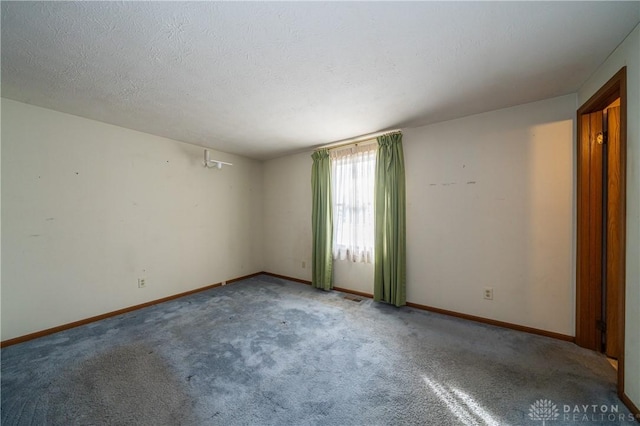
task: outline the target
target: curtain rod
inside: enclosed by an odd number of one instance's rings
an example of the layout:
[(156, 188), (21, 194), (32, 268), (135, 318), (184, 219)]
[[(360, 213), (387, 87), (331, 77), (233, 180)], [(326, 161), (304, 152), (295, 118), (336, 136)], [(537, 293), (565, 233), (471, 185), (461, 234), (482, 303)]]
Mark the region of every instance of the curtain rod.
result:
[(317, 151), (323, 149), (332, 149), (354, 144), (365, 141), (370, 140), (382, 135), (389, 134), (397, 133), (401, 132), (401, 129), (395, 129), (393, 130), (389, 130), (372, 133), (350, 138), (337, 141), (324, 145), (318, 147), (313, 150)]

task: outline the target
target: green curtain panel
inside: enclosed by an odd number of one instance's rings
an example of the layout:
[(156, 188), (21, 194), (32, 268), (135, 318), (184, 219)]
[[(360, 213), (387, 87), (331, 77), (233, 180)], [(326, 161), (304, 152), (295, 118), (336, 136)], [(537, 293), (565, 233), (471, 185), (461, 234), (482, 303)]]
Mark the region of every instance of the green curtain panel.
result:
[(399, 307), (406, 304), (406, 215), (405, 172), (401, 133), (394, 133), (381, 136), (377, 138), (378, 148), (375, 183), (375, 247), (374, 300), (386, 302)]
[(313, 153), (312, 180), (312, 233), (313, 237), (312, 258), (312, 286), (328, 291), (332, 289), (332, 251), (333, 229), (331, 185), (331, 168), (329, 152), (326, 148)]

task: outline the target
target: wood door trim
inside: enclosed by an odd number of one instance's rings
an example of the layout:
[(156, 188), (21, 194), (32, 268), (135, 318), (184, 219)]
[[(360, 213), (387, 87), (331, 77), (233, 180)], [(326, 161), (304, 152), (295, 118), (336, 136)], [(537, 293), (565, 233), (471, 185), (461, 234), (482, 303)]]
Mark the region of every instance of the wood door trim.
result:
[(588, 339), (588, 332), (595, 326), (596, 314), (585, 301), (597, 300), (599, 296), (594, 293), (602, 291), (590, 287), (584, 278), (584, 270), (588, 268), (580, 258), (581, 248), (589, 234), (585, 226), (589, 223), (584, 218), (580, 210), (584, 203), (585, 179), (583, 175), (584, 169), (581, 147), (585, 129), (582, 127), (583, 115), (604, 109), (619, 97), (620, 101), (620, 125), (619, 156), (617, 164), (619, 168), (619, 203), (616, 217), (611, 219), (617, 221), (618, 238), (607, 242), (607, 244), (616, 244), (615, 249), (607, 251), (617, 257), (610, 260), (612, 266), (618, 270), (613, 275), (618, 277), (618, 312), (620, 320), (618, 331), (620, 354), (618, 361), (618, 384), (617, 388), (619, 398), (624, 395), (625, 306), (626, 220), (626, 166), (627, 104), (626, 67), (623, 67), (585, 103), (577, 110), (577, 180), (577, 220), (576, 241), (576, 343), (582, 346)]
[(620, 101), (621, 111), (624, 102), (624, 109), (626, 113), (626, 66), (618, 71), (615, 75), (578, 109), (578, 114), (585, 114), (605, 109), (608, 106), (620, 96)]

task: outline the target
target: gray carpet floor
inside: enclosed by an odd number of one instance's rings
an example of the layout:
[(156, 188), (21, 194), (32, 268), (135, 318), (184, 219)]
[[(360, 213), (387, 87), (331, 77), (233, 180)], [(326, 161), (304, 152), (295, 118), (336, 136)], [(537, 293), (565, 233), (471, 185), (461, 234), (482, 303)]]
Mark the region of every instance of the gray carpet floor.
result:
[[(448, 425), (541, 425), (546, 417), (546, 424), (637, 424), (615, 394), (615, 372), (603, 356), (567, 342), (476, 323), (405, 307), (399, 309), (365, 299), (360, 302), (348, 300), (340, 292), (323, 292), (304, 285), (263, 275), (3, 349), (1, 353), (1, 425)], [(532, 404), (544, 399), (552, 410), (533, 409), (538, 419), (531, 418)], [(596, 405), (598, 409), (580, 407)]]

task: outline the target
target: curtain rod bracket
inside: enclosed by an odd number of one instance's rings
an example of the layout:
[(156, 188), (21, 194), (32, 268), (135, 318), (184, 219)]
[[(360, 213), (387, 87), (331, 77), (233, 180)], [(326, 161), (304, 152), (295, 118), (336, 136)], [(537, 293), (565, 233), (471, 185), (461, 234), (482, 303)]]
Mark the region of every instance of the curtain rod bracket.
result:
[(210, 159), (210, 155), (209, 150), (205, 149), (204, 152), (204, 164), (203, 162), (204, 167), (208, 168), (212, 168), (214, 167), (221, 170), (223, 165), (232, 166), (233, 164), (231, 163), (218, 160)]

